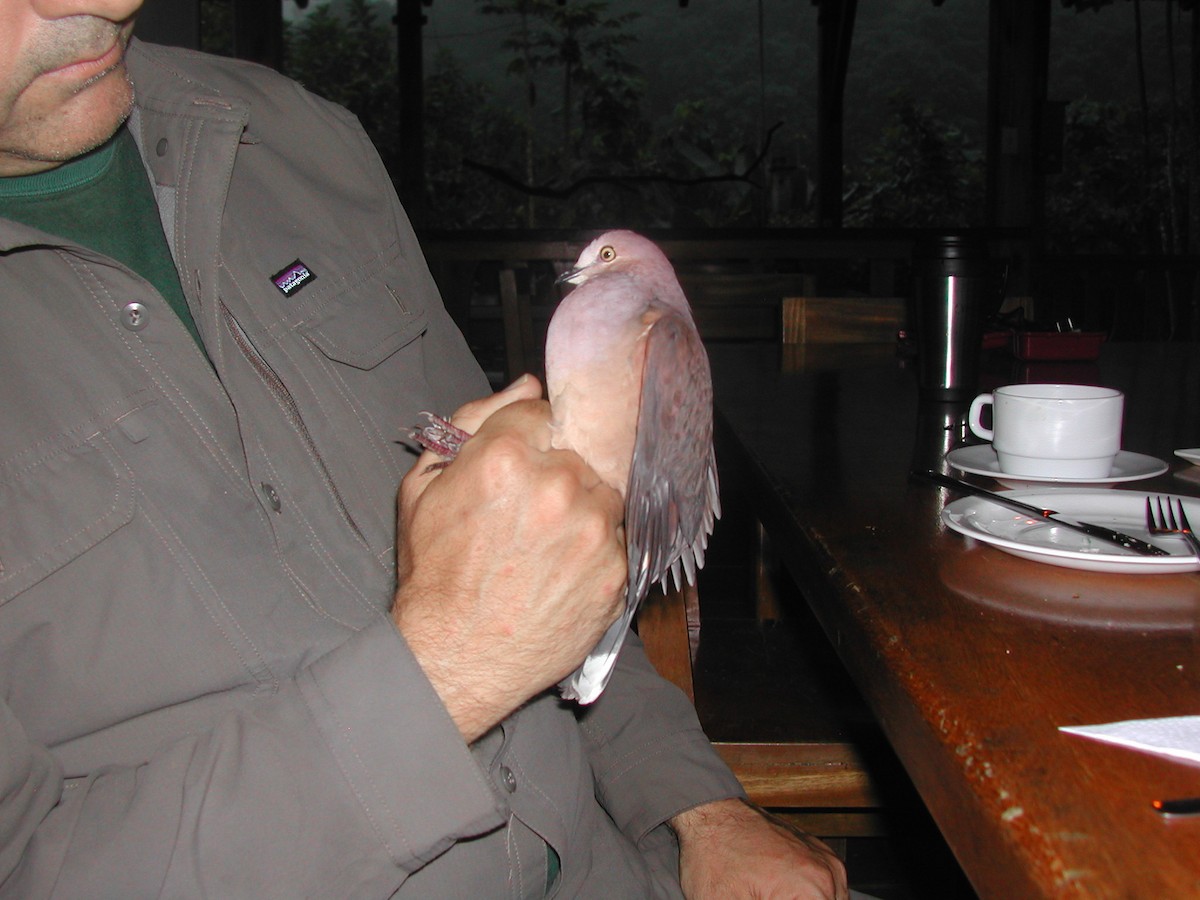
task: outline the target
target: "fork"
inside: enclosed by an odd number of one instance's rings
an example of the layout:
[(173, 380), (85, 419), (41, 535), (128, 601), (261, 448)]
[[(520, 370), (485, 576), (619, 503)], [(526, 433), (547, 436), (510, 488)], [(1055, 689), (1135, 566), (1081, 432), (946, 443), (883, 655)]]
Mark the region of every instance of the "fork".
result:
[(1148, 529), (1152, 535), (1169, 534), (1182, 535), (1196, 556), (1200, 559), (1200, 539), (1194, 533), (1187, 518), (1182, 502), (1177, 498), (1169, 498), (1164, 508), (1163, 497), (1152, 498), (1146, 497), (1146, 520)]

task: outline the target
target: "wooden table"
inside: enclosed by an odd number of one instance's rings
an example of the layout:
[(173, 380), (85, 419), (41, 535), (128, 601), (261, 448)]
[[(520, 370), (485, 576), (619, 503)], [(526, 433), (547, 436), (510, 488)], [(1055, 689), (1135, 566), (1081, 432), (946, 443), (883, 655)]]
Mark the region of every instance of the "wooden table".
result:
[[(978, 893), (984, 898), (1075, 897), (1200, 898), (1200, 818), (1164, 820), (1150, 808), (1151, 798), (1200, 795), (1200, 767), (1063, 734), (1057, 726), (1200, 713), (1200, 574), (1123, 575), (1083, 572), (1019, 559), (944, 529), (938, 515), (958, 495), (906, 478), (911, 466), (944, 467), (943, 453), (962, 442), (956, 424), (966, 405), (919, 401), (914, 364), (897, 356), (893, 347), (857, 346), (711, 349), (719, 419), (732, 433), (736, 463), (746, 467), (755, 510)], [(1200, 480), (1180, 476), (1200, 470), (1173, 456), (1173, 448), (1200, 446), (1200, 345), (1111, 345), (1104, 347), (1099, 363), (1027, 366), (1006, 355), (991, 356), (982, 388), (1020, 381), (1068, 380), (1117, 386), (1127, 394), (1123, 447), (1171, 461), (1170, 473), (1118, 489), (1200, 494)]]

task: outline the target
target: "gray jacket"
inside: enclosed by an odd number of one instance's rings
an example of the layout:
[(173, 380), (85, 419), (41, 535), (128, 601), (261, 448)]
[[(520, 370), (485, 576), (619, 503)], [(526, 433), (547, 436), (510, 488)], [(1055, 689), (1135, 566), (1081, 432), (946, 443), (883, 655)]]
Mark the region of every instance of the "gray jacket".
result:
[[(258, 66), (134, 43), (129, 54), (138, 104), (130, 123), (153, 181), (169, 241), (208, 359), (150, 285), (107, 257), (0, 219), (0, 895), (7, 897), (387, 897), (534, 897), (545, 893), (547, 841), (562, 859), (559, 895), (625, 897), (670, 893), (672, 845), (663, 820), (694, 804), (741, 793), (679, 692), (655, 675), (634, 641), (603, 699), (582, 713), (545, 694), (468, 749), (385, 612), (393, 592), (394, 490), (414, 457), (403, 444), (421, 409), (448, 411), (488, 387), (439, 300), (411, 229), (373, 149), (350, 115)], [(311, 276), (289, 295), (284, 274), (298, 260)]]

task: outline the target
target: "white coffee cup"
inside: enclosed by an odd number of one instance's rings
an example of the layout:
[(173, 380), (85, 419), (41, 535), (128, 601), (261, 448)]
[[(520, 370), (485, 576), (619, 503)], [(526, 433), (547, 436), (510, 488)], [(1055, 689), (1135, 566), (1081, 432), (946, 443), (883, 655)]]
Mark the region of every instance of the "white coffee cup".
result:
[[(1120, 391), (1106, 387), (1060, 384), (1020, 384), (1003, 386), (974, 398), (968, 414), (968, 424), (973, 434), (991, 442), (997, 454), (1000, 471), (1006, 474), (1071, 479), (1104, 478), (1110, 476), (1115, 457), (1120, 448), (1124, 397)], [(983, 426), (981, 418), (984, 406), (992, 405), (992, 430)]]

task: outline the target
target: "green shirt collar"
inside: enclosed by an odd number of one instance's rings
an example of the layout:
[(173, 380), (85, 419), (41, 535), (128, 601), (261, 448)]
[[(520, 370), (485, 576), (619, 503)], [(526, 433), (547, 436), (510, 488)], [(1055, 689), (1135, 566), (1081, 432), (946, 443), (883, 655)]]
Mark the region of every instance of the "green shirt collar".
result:
[(98, 148), (48, 171), (22, 176), (0, 177), (0, 199), (29, 198), (48, 195), (77, 188), (87, 184), (104, 174), (110, 166), (115, 154), (116, 138), (112, 137)]

